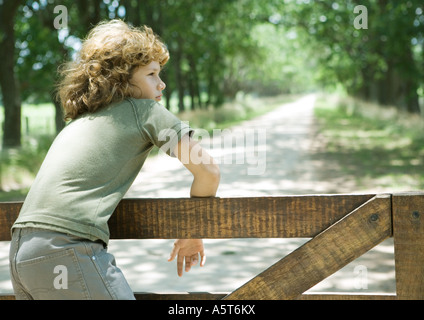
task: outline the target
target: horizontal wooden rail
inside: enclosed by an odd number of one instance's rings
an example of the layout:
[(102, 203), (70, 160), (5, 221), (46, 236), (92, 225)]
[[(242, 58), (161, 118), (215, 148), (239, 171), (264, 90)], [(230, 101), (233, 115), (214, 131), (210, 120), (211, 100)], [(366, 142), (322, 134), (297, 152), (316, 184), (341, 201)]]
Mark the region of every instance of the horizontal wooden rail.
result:
[[(376, 195), (364, 194), (366, 195), (321, 195), (241, 198), (198, 198), (144, 199), (125, 199), (120, 202), (110, 220), (109, 225), (111, 239), (164, 239), (187, 238), (296, 238), (301, 237), (306, 238), (313, 237)], [(10, 228), (17, 218), (22, 202), (5, 202), (0, 204), (0, 241), (10, 240)]]

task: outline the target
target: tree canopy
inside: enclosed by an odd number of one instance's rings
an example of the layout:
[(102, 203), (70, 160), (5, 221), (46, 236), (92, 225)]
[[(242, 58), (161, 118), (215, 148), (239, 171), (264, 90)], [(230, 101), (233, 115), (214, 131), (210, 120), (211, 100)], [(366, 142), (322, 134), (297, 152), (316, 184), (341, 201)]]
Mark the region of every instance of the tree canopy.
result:
[(54, 101), (56, 106), (58, 130), (62, 125), (60, 107), (53, 97), (57, 68), (63, 62), (72, 58), (82, 39), (95, 24), (106, 19), (119, 18), (134, 25), (149, 25), (164, 41), (170, 50), (171, 58), (163, 73), (163, 79), (167, 84), (165, 104), (169, 108), (174, 100), (178, 111), (221, 105), (227, 99), (232, 99), (240, 91), (265, 95), (300, 92), (321, 88), (341, 87), (351, 95), (416, 113), (420, 113), (420, 101), (424, 96), (424, 4), (422, 0), (399, 1), (395, 0), (269, 0), (265, 1), (247, 0), (215, 0), (211, 1), (187, 0), (61, 0), (2, 0), (0, 6), (0, 83), (5, 116), (3, 147), (20, 145), (20, 115), (21, 101), (36, 102)]

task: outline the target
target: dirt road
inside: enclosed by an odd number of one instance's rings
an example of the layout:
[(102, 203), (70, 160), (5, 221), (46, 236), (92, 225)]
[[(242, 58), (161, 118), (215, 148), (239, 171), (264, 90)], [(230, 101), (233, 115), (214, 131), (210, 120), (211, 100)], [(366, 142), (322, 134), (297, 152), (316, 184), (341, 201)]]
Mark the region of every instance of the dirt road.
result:
[[(319, 193), (324, 191), (325, 187), (317, 183), (315, 172), (318, 164), (310, 155), (314, 145), (315, 126), (313, 112), (315, 96), (311, 95), (280, 107), (268, 114), (227, 130), (217, 131), (210, 135), (200, 130), (201, 143), (203, 147), (207, 149), (220, 165), (222, 179), (217, 195), (222, 197), (237, 196), (251, 196), (289, 194), (300, 194)], [(162, 154), (157, 157), (148, 159), (139, 176), (125, 197), (182, 197), (187, 196), (191, 181), (190, 175), (177, 160)]]

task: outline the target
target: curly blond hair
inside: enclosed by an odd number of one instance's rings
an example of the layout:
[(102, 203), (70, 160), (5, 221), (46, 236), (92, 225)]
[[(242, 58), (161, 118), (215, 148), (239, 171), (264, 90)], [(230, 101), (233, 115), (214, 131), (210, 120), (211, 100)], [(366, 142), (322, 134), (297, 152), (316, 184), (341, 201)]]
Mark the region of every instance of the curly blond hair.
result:
[(162, 68), (169, 59), (169, 52), (157, 35), (153, 33), (152, 29), (146, 26), (139, 28), (132, 27), (120, 20), (110, 20), (112, 21), (101, 22), (93, 28), (83, 42), (82, 47), (75, 61), (65, 63), (59, 70), (61, 78), (57, 88), (57, 93), (63, 109), (65, 120), (74, 119), (85, 113), (92, 113), (104, 107), (113, 102), (119, 101), (127, 97), (131, 96), (132, 86), (129, 81), (137, 67), (147, 65), (153, 61), (158, 61)]

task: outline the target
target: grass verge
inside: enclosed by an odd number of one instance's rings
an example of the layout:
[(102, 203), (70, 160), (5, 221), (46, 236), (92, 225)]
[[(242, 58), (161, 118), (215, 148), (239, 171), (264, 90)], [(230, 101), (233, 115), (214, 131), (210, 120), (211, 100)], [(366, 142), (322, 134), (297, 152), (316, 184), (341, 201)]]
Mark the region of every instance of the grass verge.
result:
[(399, 111), (395, 108), (379, 106), (371, 103), (367, 103), (347, 97), (324, 95), (318, 99), (315, 110), (320, 126), (320, 131), (326, 142), (326, 153), (340, 164), (343, 171), (351, 176), (355, 176), (358, 187), (365, 190), (372, 190), (392, 192), (418, 190), (424, 190), (424, 118), (418, 115), (413, 115)]

